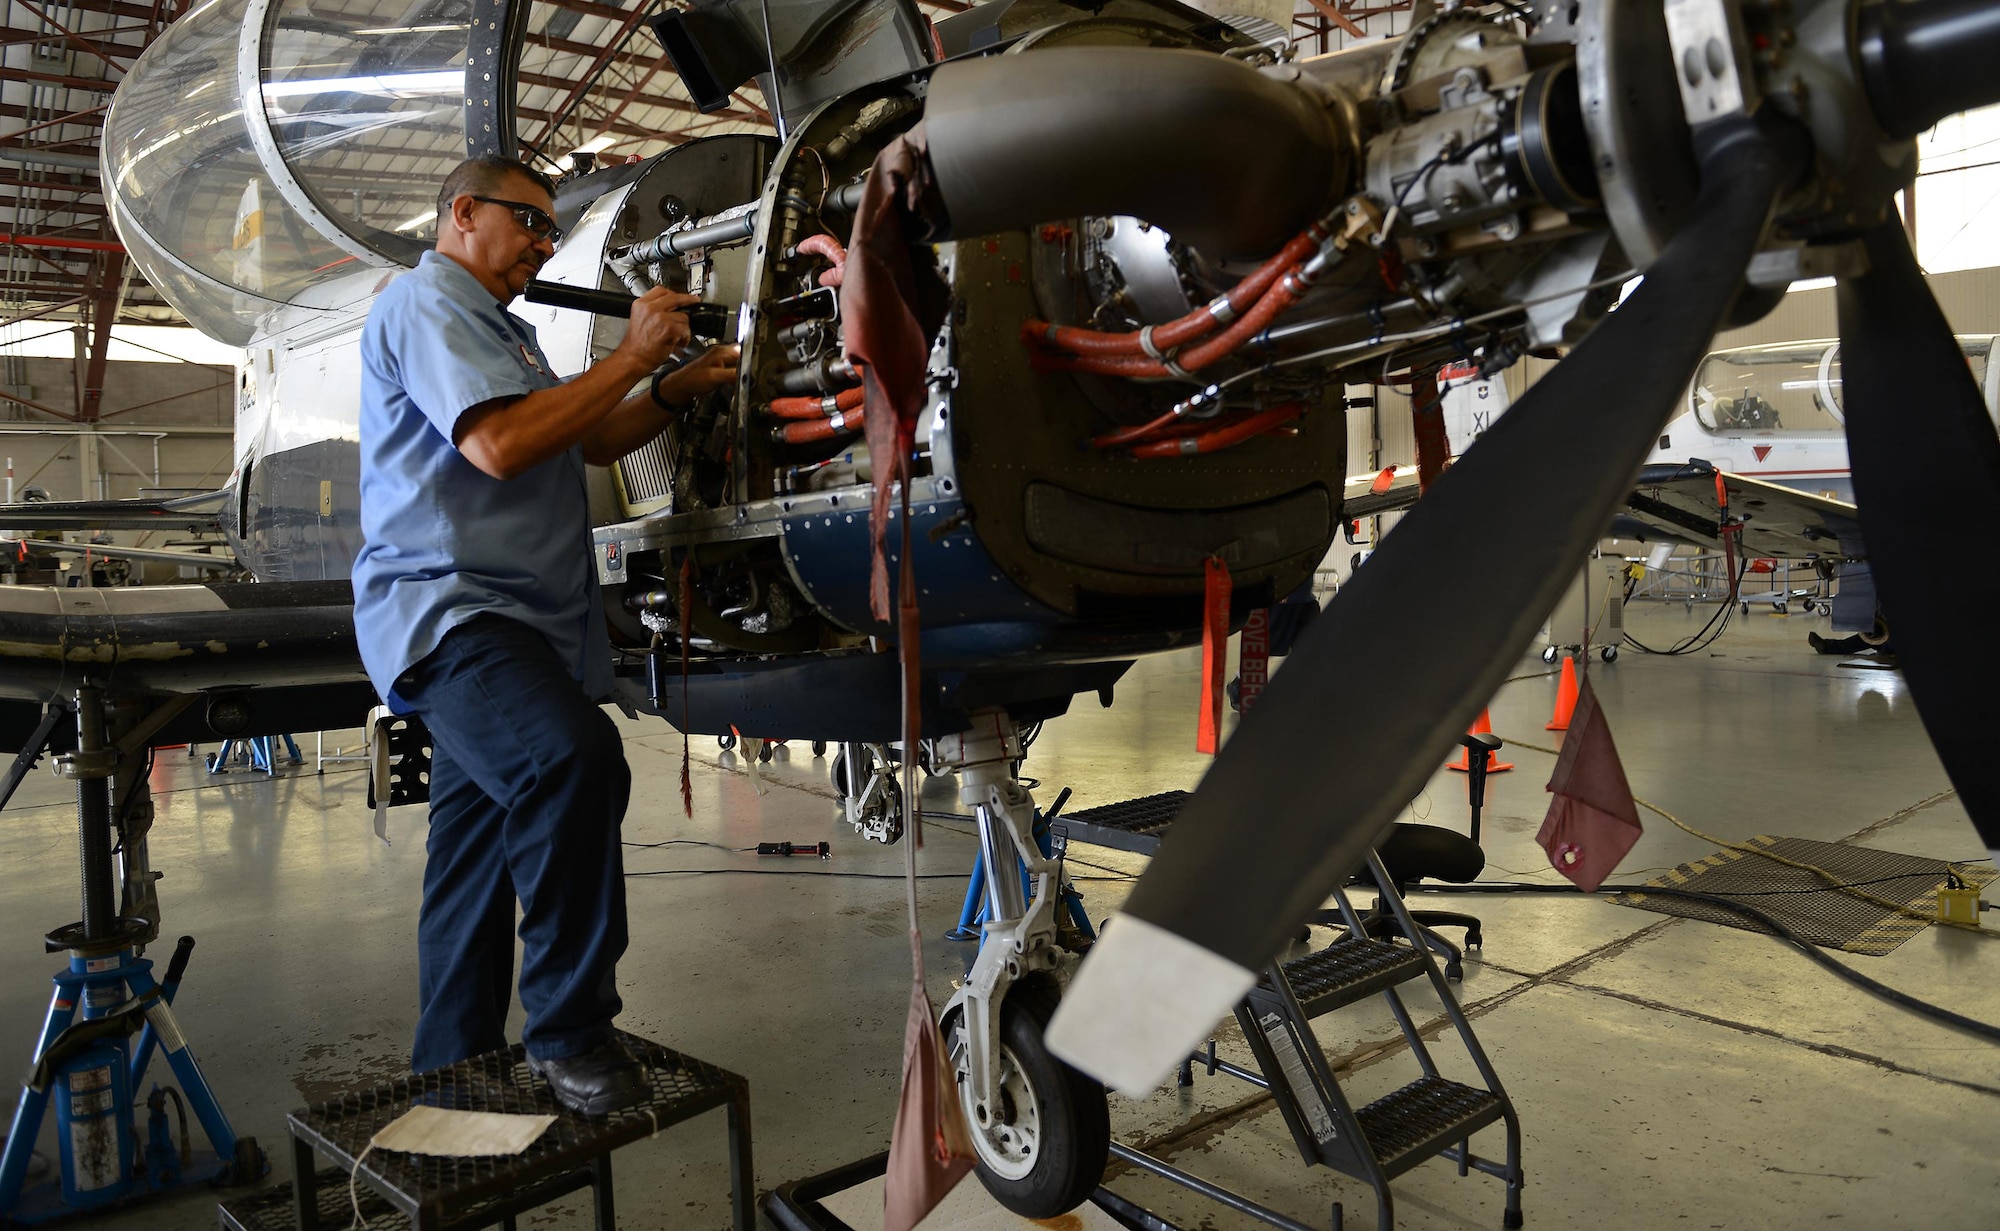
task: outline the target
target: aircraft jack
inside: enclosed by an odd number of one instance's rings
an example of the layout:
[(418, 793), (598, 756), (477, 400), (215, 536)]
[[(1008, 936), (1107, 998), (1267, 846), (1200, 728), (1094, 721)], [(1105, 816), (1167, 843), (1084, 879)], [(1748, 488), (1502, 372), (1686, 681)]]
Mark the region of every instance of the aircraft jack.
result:
[[(182, 936), (162, 981), (154, 981), (151, 962), (137, 952), (157, 934), (157, 923), (130, 907), (153, 900), (143, 851), (148, 815), (131, 823), (113, 815), (112, 780), (119, 780), (123, 815), (145, 794), (143, 730), (114, 745), (107, 737), (106, 702), (101, 690), (85, 684), (76, 694), (77, 750), (57, 758), (60, 772), (77, 783), (83, 918), (46, 935), (49, 952), (69, 952), (68, 968), (54, 975), (54, 992), (0, 1159), (0, 1226), (31, 1226), (200, 1183), (239, 1183), (257, 1179), (267, 1168), (253, 1138), (235, 1135), (171, 1010), (195, 942)], [(148, 1125), (143, 1143), (136, 1128), (137, 1093), (156, 1048), (163, 1050), (178, 1085), (180, 1128), (176, 1146), (166, 1108), (169, 1092), (157, 1086), (146, 1100)], [(28, 1168), (50, 1101), (54, 1101), (60, 1157), (59, 1176), (32, 1189), (24, 1189)], [(51, 742), (60, 710), (54, 707), (0, 789), (0, 807)], [(114, 902), (112, 832), (116, 821), (125, 855), (127, 913), (120, 914)], [(213, 1150), (194, 1152), (187, 1130), (187, 1110), (192, 1110)]]

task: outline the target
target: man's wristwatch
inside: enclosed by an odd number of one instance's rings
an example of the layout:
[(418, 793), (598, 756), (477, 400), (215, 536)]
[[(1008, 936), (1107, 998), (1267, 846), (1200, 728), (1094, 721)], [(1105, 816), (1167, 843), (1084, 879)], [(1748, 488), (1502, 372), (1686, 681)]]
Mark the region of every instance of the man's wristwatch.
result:
[(685, 411), (693, 399), (689, 399), (679, 402), (670, 402), (663, 397), (661, 391), (661, 382), (668, 376), (680, 370), (682, 364), (662, 368), (653, 375), (650, 386), (650, 395), (655, 405), (660, 409), (669, 413), (678, 414)]

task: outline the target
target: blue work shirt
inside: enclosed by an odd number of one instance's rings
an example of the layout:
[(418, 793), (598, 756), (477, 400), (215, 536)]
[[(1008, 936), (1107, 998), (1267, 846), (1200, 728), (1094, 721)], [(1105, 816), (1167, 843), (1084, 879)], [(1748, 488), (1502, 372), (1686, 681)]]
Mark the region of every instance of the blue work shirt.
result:
[(457, 421), (467, 409), (496, 398), (522, 396), (559, 383), (530, 326), (503, 308), (464, 266), (431, 250), (415, 270), (394, 279), (371, 308), (361, 344), (360, 493), (364, 544), (352, 570), (356, 630), (362, 659), (375, 688), (395, 709), (405, 708), (391, 692), (396, 679), (434, 650), (449, 630), (483, 613), (499, 613), (543, 634), (593, 700), (609, 693), (612, 683), (610, 654), (592, 559), (585, 466), (580, 445), (510, 480), (494, 479), (469, 462), (453, 444)]

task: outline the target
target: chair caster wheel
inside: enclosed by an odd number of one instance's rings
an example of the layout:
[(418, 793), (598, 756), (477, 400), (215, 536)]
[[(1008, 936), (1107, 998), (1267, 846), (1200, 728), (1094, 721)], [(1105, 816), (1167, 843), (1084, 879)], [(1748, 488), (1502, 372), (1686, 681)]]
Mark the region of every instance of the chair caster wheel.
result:
[(827, 741), (821, 740), (815, 740), (810, 743), (812, 754), (815, 758), (822, 757), (826, 754), (828, 747)]
[(1462, 982), (1463, 976), (1462, 964), (1456, 960), (1447, 964), (1445, 971), (1445, 976), (1448, 981)]
[(1524, 1222), (1522, 1212), (1518, 1210), (1508, 1210), (1503, 1213), (1503, 1227), (1510, 1231), (1517, 1231), (1524, 1226)]
[(1467, 934), (1465, 941), (1466, 947), (1470, 949), (1483, 949), (1483, 936), (1477, 932), (1472, 932)]

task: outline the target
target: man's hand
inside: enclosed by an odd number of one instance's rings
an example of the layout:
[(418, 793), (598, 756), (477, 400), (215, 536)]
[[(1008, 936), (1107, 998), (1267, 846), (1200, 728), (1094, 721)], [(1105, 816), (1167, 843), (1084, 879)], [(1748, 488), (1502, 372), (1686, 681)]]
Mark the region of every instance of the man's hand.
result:
[(670, 405), (681, 405), (716, 389), (735, 384), (738, 378), (740, 345), (716, 345), (682, 367), (662, 377), (657, 387), (659, 400)]
[(630, 321), (625, 336), (618, 349), (641, 361), (647, 370), (659, 367), (692, 336), (689, 322), (682, 308), (700, 302), (697, 296), (657, 287), (634, 300)]

